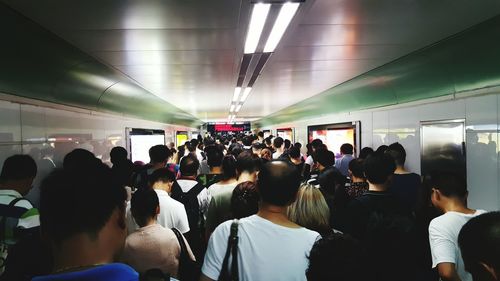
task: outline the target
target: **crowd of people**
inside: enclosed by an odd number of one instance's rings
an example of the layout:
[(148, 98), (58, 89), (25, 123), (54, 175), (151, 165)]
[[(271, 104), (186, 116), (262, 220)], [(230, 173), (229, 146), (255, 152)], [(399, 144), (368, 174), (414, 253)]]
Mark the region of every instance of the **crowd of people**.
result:
[(110, 152), (111, 168), (85, 149), (76, 149), (65, 155), (62, 167), (54, 169), (41, 183), (39, 209), (24, 197), (30, 190), (37, 174), (37, 165), (29, 155), (13, 155), (5, 160), (0, 177), (0, 280), (182, 280), (266, 280), (351, 281), (372, 280), (379, 281), (500, 280), (500, 213), (472, 209), (467, 206), (467, 189), (465, 175), (444, 167), (423, 178), (405, 168), (406, 150), (398, 143), (373, 149), (367, 146), (357, 153), (351, 144), (342, 144), (338, 158), (319, 138), (305, 146), (274, 136), (266, 137), (260, 132), (254, 135), (218, 136), (194, 139), (175, 149), (173, 144), (150, 147), (150, 163), (131, 163), (126, 148), (114, 147)]

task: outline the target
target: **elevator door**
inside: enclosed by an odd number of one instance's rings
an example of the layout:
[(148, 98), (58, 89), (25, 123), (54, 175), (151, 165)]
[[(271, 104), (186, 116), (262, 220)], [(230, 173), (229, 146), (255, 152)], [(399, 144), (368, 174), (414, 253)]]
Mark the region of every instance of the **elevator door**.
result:
[(426, 176), (436, 170), (456, 171), (466, 175), (466, 162), (465, 139), (465, 120), (460, 119), (458, 120), (451, 120), (435, 121), (421, 122), (421, 170), (422, 176)]

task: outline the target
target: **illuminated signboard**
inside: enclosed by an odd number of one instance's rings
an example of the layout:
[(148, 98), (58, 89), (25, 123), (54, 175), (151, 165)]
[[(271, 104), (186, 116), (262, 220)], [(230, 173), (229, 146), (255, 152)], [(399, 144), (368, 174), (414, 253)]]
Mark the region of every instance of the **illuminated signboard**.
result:
[(207, 124), (207, 131), (212, 133), (229, 132), (243, 132), (250, 131), (250, 123), (231, 124), (225, 123), (211, 123)]

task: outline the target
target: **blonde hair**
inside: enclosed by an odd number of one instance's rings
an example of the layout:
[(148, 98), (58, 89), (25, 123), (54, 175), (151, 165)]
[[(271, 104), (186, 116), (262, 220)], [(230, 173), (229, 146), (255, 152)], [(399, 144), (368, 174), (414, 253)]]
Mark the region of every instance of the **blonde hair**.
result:
[(329, 225), (330, 215), (329, 208), (320, 190), (309, 184), (303, 184), (299, 189), (297, 196), (297, 200), (287, 208), (287, 217), (293, 222), (308, 229), (316, 231), (320, 233), (330, 231), (331, 229)]

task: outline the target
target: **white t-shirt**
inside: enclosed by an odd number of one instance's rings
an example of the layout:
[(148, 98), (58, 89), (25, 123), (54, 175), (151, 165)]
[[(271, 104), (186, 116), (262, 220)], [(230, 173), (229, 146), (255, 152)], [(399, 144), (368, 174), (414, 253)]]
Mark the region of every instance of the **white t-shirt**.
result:
[[(183, 204), (171, 198), (165, 190), (159, 190), (155, 189), (159, 199), (160, 210), (160, 214), (158, 215), (157, 222), (160, 225), (168, 229), (174, 228), (178, 229), (182, 233), (186, 233), (190, 230), (187, 215)], [(129, 234), (132, 233), (139, 228), (135, 222), (131, 214), (130, 208), (130, 204), (129, 202), (127, 210), (128, 228)]]
[(314, 163), (313, 157), (310, 155), (306, 158), (305, 163), (311, 166), (312, 167)]
[(458, 275), (462, 281), (472, 281), (472, 277), (465, 269), (458, 244), (458, 236), (460, 231), (464, 224), (468, 222), (472, 218), (483, 213), (487, 212), (483, 210), (478, 210), (473, 214), (466, 214), (450, 211), (432, 220), (429, 226), (429, 238), (432, 257), (432, 267), (434, 268), (441, 263), (451, 263), (455, 264), (456, 270)]
[[(320, 237), (318, 233), (304, 228), (290, 228), (278, 225), (256, 215), (241, 219), (238, 231), (239, 240), (238, 247), (239, 280), (243, 281), (256, 280), (263, 281), (267, 280), (278, 281), (306, 281), (305, 272), (308, 266), (308, 256), (315, 241)], [(204, 275), (214, 280), (218, 280), (226, 250), (232, 221), (227, 221), (218, 226), (210, 238), (202, 270)]]
[(273, 154), (273, 159), (277, 159), (283, 154), (281, 152), (277, 151), (274, 153)]

